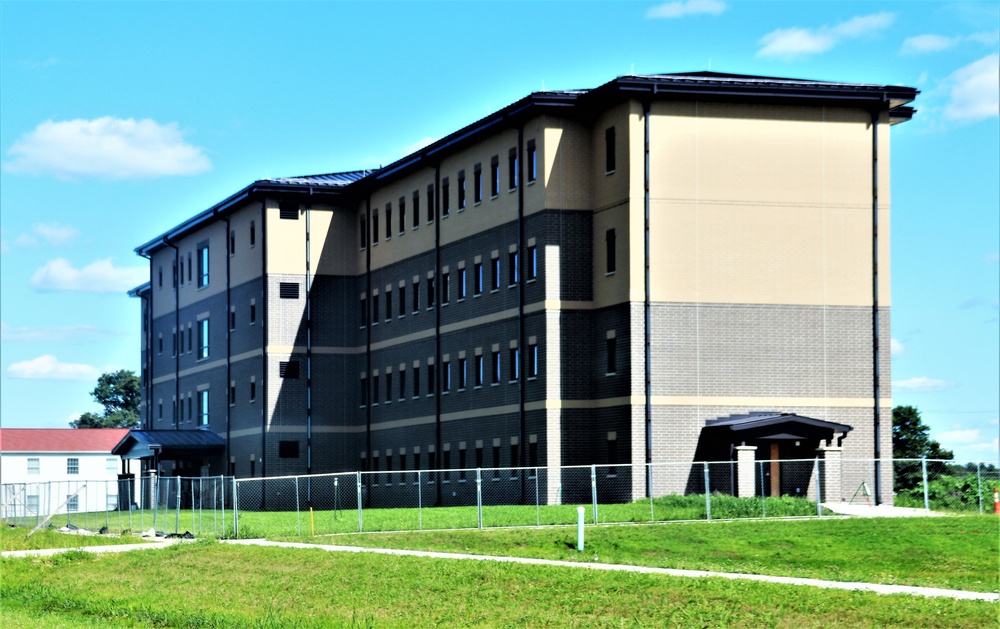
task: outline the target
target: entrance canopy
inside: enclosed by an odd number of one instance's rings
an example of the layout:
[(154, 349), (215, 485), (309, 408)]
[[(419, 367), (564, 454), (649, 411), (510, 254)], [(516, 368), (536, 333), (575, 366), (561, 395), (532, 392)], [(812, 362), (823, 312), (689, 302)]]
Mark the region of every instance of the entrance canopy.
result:
[(853, 429), (850, 425), (843, 424), (801, 416), (797, 414), (765, 411), (741, 415), (733, 415), (707, 421), (704, 431), (728, 442), (735, 443), (761, 439), (772, 440), (832, 440), (835, 433), (846, 433)]
[(124, 459), (137, 459), (153, 457), (168, 460), (180, 460), (218, 455), (224, 452), (225, 442), (221, 437), (208, 430), (132, 430), (112, 449), (112, 454), (120, 456)]

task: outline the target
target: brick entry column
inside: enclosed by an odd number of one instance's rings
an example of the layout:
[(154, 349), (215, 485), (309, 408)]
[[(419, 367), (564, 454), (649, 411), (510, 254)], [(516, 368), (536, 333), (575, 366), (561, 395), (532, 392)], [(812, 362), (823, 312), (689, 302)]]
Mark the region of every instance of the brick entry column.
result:
[(738, 478), (737, 497), (750, 497), (755, 495), (755, 454), (757, 446), (736, 446), (737, 454), (737, 474)]
[(825, 502), (840, 502), (844, 500), (842, 484), (842, 447), (821, 445), (817, 450), (817, 456), (823, 461), (821, 471), (822, 497)]

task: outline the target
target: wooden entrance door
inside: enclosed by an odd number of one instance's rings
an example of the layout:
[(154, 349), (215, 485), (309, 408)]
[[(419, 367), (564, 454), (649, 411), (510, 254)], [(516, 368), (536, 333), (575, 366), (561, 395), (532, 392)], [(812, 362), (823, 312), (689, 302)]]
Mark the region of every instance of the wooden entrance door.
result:
[(779, 444), (773, 441), (770, 445), (770, 495), (774, 497), (780, 496), (780, 474), (779, 451)]

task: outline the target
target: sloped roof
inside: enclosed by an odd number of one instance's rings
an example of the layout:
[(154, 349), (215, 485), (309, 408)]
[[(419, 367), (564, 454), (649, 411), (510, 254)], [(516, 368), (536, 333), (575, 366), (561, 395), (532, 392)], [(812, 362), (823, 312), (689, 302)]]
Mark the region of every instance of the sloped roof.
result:
[(166, 459), (189, 457), (195, 455), (217, 454), (224, 450), (225, 442), (220, 436), (208, 430), (198, 429), (194, 430), (129, 430), (113, 448), (113, 453), (127, 459), (144, 458), (157, 454)]
[(108, 428), (100, 429), (22, 429), (9, 428), (0, 430), (0, 452), (80, 452), (111, 453), (112, 449), (128, 434), (129, 430)]
[(832, 438), (835, 432), (847, 433), (852, 430), (852, 426), (790, 413), (771, 411), (765, 411), (746, 414), (736, 414), (706, 421), (705, 429), (733, 433), (745, 439), (799, 439)]

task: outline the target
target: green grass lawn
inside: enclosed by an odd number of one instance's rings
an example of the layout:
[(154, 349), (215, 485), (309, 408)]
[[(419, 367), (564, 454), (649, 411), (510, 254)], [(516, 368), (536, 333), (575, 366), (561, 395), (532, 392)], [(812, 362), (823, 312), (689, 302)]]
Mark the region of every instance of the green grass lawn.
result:
[[(210, 541), (139, 552), (96, 556), (80, 552), (47, 558), (1, 560), (0, 623), (6, 627), (90, 627), (95, 626), (196, 627), (419, 627), (442, 626), (508, 627), (763, 627), (996, 627), (998, 605), (991, 603), (842, 591), (716, 579), (693, 579), (536, 566), (222, 545)], [(727, 527), (704, 523), (704, 529)]]
[(50, 529), (42, 529), (26, 538), (32, 528), (0, 526), (0, 551), (33, 550), (55, 548), (77, 548), (87, 546), (141, 543), (145, 541), (133, 535), (80, 535), (64, 533)]

